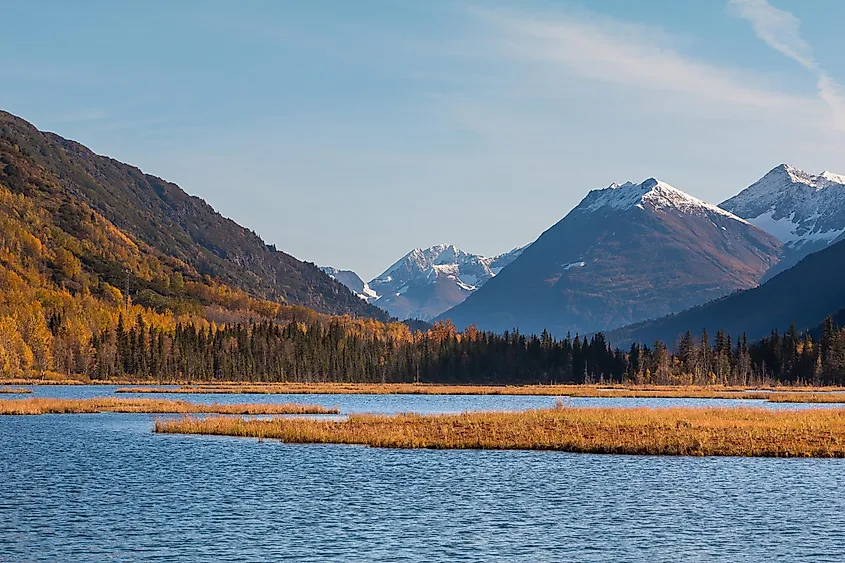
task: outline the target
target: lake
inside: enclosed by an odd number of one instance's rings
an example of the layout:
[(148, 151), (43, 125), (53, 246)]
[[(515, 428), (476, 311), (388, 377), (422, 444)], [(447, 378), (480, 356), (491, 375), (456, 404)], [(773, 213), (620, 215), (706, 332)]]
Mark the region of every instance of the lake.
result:
[[(0, 416), (0, 474), (4, 479), (0, 503), (0, 561), (250, 561), (292, 559), (312, 561), (434, 561), (760, 561), (766, 559), (796, 561), (845, 561), (845, 500), (840, 489), (845, 480), (845, 460), (804, 459), (682, 458), (584, 455), (550, 452), (388, 450), (338, 445), (288, 445), (273, 441), (201, 436), (153, 435), (153, 415), (106, 413), (85, 415)], [(554, 406), (555, 397), (381, 395), (165, 395), (197, 402), (299, 402), (341, 407), (342, 412), (456, 412), (471, 410), (540, 408)], [(633, 405), (768, 405), (762, 402), (677, 399), (571, 399), (570, 404)], [(36, 396), (82, 397), (112, 394), (113, 387), (43, 387), (35, 387)]]

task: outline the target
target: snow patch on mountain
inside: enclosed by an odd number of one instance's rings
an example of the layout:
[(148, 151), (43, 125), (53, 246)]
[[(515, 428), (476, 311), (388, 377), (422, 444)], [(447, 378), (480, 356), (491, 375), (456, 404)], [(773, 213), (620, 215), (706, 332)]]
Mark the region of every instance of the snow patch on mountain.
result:
[(814, 248), (831, 243), (845, 232), (845, 176), (827, 171), (815, 175), (782, 163), (756, 182), (735, 196), (722, 203), (720, 207), (746, 219), (751, 223), (775, 236), (789, 248), (796, 249), (806, 246)]
[(587, 212), (594, 212), (604, 209), (618, 210), (622, 211), (635, 208), (667, 211), (674, 210), (690, 215), (706, 216), (713, 214), (724, 216), (737, 221), (745, 223), (743, 219), (725, 210), (694, 197), (666, 183), (651, 177), (639, 184), (628, 182), (621, 184), (614, 183), (604, 189), (592, 190), (575, 209)]
[(356, 295), (363, 300), (370, 302), (377, 300), (379, 296), (376, 292), (353, 271), (349, 270), (340, 270), (336, 268), (328, 266), (321, 266), (320, 269), (325, 273), (351, 290)]

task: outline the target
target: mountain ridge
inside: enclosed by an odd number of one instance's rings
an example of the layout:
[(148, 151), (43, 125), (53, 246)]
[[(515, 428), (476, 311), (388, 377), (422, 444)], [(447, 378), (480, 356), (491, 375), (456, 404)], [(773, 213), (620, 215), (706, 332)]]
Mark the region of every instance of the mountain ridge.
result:
[(682, 310), (742, 288), (753, 287), (779, 258), (782, 245), (772, 236), (731, 213), (692, 196), (664, 182), (651, 178), (639, 183), (612, 184), (607, 188), (590, 191), (576, 207), (539, 237), (511, 265), (460, 304), (437, 318), (452, 320), (459, 328), (476, 323), (480, 329), (500, 331), (518, 328), (524, 332), (538, 332), (547, 329), (560, 337), (567, 332), (595, 332)]

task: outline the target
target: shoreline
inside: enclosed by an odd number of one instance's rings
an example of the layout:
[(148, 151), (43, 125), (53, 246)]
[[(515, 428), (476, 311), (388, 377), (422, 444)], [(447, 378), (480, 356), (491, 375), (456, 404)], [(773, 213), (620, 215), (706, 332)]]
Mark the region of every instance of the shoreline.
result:
[(599, 386), (565, 385), (501, 386), (486, 386), (419, 384), (287, 384), (193, 385), (174, 388), (150, 387), (125, 387), (116, 389), (115, 393), (209, 394), (324, 394), (329, 395), (350, 394), (397, 395), (490, 395), (545, 396), (577, 398), (672, 398), (746, 400), (763, 400), (780, 403), (845, 403), (845, 391), (841, 388), (776, 388), (680, 386)]
[[(556, 385), (483, 385), (390, 383), (289, 383), (207, 382), (155, 384), (150, 382), (104, 381), (86, 382), (76, 381), (68, 385), (119, 386), (114, 392), (120, 394), (222, 394), (337, 395), (355, 394), (378, 395), (493, 395), (542, 396), (578, 398), (654, 398), (746, 400), (762, 400), (774, 403), (845, 403), (845, 387), (732, 386), (632, 385), (619, 384), (605, 385), (564, 384)], [(0, 381), (0, 393), (23, 394), (33, 392), (20, 385), (62, 385), (60, 381), (39, 382), (20, 380)]]

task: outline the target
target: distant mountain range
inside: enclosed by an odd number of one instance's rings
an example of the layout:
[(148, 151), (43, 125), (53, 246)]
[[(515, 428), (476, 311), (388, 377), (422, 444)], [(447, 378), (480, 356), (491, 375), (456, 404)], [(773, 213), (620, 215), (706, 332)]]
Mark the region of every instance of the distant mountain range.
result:
[(352, 271), (343, 271), (330, 267), (322, 267), (324, 271), (348, 287), (360, 297), (378, 306), (397, 318), (430, 320), (463, 301), (469, 295), (481, 287), (521, 254), (525, 247), (516, 248), (506, 253), (491, 257), (467, 253), (454, 245), (440, 244), (431, 247), (414, 249), (392, 265), (380, 275), (367, 283)]
[(780, 259), (784, 245), (773, 236), (730, 212), (695, 198), (653, 177), (639, 184), (627, 183), (592, 191), (566, 217), (546, 231), (509, 266), (457, 306), (439, 317), (452, 320), (459, 328), (475, 323), (482, 329), (501, 331), (517, 327), (524, 332), (537, 332), (547, 329), (557, 336), (605, 330), (687, 309), (738, 290), (754, 287)]
[(672, 344), (687, 329), (697, 333), (706, 328), (712, 332), (720, 328), (736, 335), (744, 333), (752, 340), (762, 338), (774, 330), (785, 332), (793, 321), (799, 330), (816, 329), (828, 315), (837, 314), (841, 320), (845, 306), (845, 232), (845, 176), (829, 172), (813, 175), (782, 163), (743, 191), (722, 203), (720, 207), (735, 213), (778, 238), (784, 245), (783, 259), (765, 274), (762, 285), (673, 315), (632, 325), (609, 333), (608, 337), (616, 344), (626, 345), (632, 342), (649, 343), (659, 339)]
[[(361, 297), (400, 318), (451, 319), (460, 329), (472, 323), (495, 332), (517, 328), (528, 333), (547, 329), (557, 334), (614, 330), (612, 338), (622, 341), (674, 338), (678, 331), (720, 328), (720, 319), (735, 332), (743, 326), (756, 338), (773, 328), (783, 329), (793, 319), (809, 329), (845, 306), (831, 288), (817, 287), (814, 304), (803, 303), (801, 312), (790, 307), (789, 283), (797, 284), (802, 271), (817, 274), (823, 270), (813, 262), (801, 262), (801, 268), (783, 278), (776, 277), (812, 254), (845, 239), (845, 176), (826, 171), (816, 176), (782, 163), (737, 195), (714, 207), (654, 178), (639, 184), (628, 183), (590, 192), (569, 214), (531, 245), (491, 259), (467, 253), (449, 244), (413, 250), (368, 284), (351, 272), (327, 271)], [(758, 295), (775, 296), (767, 307), (756, 301)], [(741, 292), (770, 281), (757, 291)]]

